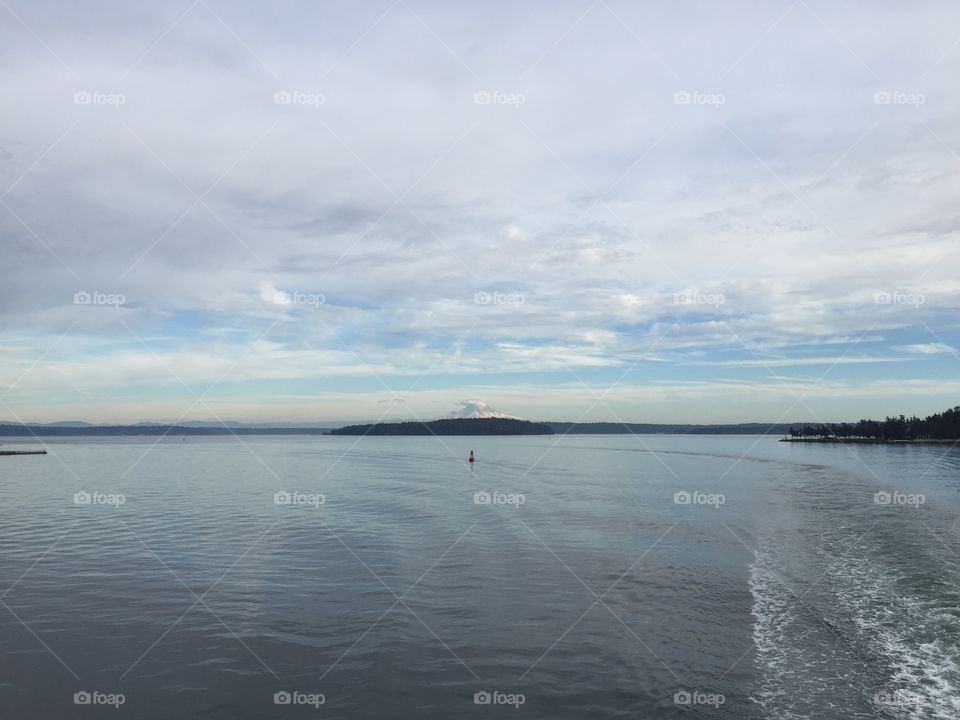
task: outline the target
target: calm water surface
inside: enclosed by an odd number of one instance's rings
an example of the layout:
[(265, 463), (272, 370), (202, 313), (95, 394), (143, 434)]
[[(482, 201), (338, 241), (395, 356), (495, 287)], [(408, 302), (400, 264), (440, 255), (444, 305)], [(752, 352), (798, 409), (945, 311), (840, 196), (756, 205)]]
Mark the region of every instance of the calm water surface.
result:
[[(138, 718), (489, 718), (955, 718), (960, 716), (960, 451), (922, 447), (790, 445), (759, 437), (573, 436), (564, 438), (190, 438), (65, 439), (48, 441), (48, 456), (0, 457), (0, 717), (17, 718), (133, 717)], [(74, 705), (74, 694), (97, 693), (91, 706)], [(479, 461), (472, 467), (463, 461), (472, 448)], [(119, 693), (123, 706), (103, 705)]]

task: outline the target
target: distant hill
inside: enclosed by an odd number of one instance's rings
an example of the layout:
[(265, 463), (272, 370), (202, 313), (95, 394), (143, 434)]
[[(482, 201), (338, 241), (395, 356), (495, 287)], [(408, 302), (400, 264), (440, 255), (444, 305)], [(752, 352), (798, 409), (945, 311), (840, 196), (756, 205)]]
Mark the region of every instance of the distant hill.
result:
[(365, 436), (370, 435), (382, 436), (389, 435), (414, 436), (419, 435), (458, 436), (481, 435), (548, 435), (554, 433), (548, 423), (538, 423), (510, 418), (496, 417), (494, 418), (452, 418), (423, 422), (405, 422), (352, 425), (332, 430), (331, 435)]
[(789, 423), (751, 423), (700, 425), (678, 424), (622, 423), (600, 422), (583, 423), (561, 422), (548, 423), (555, 433), (560, 434), (743, 434), (747, 435), (782, 434), (788, 432), (791, 426)]
[(63, 437), (82, 436), (86, 437), (121, 436), (220, 436), (243, 435), (322, 435), (328, 433), (330, 428), (309, 428), (287, 427), (274, 428), (264, 427), (231, 427), (215, 426), (193, 427), (177, 425), (145, 424), (112, 426), (108, 425), (32, 425), (0, 423), (0, 437)]

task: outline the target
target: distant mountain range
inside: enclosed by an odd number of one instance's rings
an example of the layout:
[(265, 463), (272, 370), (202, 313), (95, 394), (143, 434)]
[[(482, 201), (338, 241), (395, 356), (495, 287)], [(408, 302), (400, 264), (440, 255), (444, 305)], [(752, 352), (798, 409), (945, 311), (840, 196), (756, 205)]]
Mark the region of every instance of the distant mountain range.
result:
[[(235, 421), (186, 421), (174, 423), (159, 421), (142, 421), (127, 425), (121, 425), (110, 423), (99, 424), (82, 421), (59, 421), (50, 423), (26, 423), (29, 427), (40, 428), (111, 428), (124, 427), (135, 428), (178, 427), (182, 428), (253, 429), (280, 429), (284, 428), (301, 429), (315, 429), (328, 430), (332, 428), (342, 426), (345, 422), (335, 422), (307, 421), (303, 422), (289, 421), (252, 423)], [(0, 428), (4, 425), (19, 425), (19, 423), (10, 423), (0, 422)]]
[(219, 436), (242, 435), (323, 435), (329, 433), (332, 428), (328, 427), (238, 427), (210, 426), (196, 427), (184, 425), (171, 425), (143, 423), (132, 425), (93, 425), (59, 424), (31, 425), (0, 423), (0, 437), (28, 437), (129, 436)]
[(97, 425), (76, 421), (67, 421), (45, 424), (0, 423), (0, 437), (140, 436), (314, 435), (406, 435), (429, 434), (445, 435), (574, 434), (786, 434), (792, 426), (788, 423), (754, 423), (702, 425), (676, 424), (533, 422), (507, 416), (498, 415), (493, 417), (451, 418), (427, 422), (413, 421), (394, 423), (369, 423), (336, 428), (330, 425), (311, 427), (294, 423), (260, 424), (229, 423), (223, 424), (210, 423), (177, 425), (142, 422), (132, 425)]
[[(499, 411), (481, 400), (470, 399), (457, 402), (459, 407), (442, 420), (426, 421), (420, 419), (382, 422), (290, 421), (269, 422), (207, 421), (160, 422), (142, 421), (130, 425), (94, 424), (83, 421), (64, 421), (24, 425), (0, 422), (0, 436), (133, 435), (167, 435), (294, 434), (298, 435), (341, 434), (468, 434), (471, 427), (481, 434), (708, 434), (786, 434), (791, 427), (791, 423), (687, 424), (678, 423), (568, 422), (534, 422)], [(476, 420), (500, 420), (514, 422), (472, 424)]]
[(960, 436), (960, 406), (924, 419), (901, 416), (880, 421), (862, 420), (858, 423), (818, 423), (814, 425), (786, 423), (689, 424), (675, 423), (573, 422), (533, 422), (503, 413), (478, 400), (468, 400), (459, 402), (460, 407), (446, 418), (432, 421), (379, 422), (355, 424), (286, 421), (269, 423), (190, 421), (177, 424), (143, 421), (130, 425), (98, 425), (83, 421), (25, 424), (0, 422), (0, 437), (65, 436), (268, 435), (479, 435), (600, 434), (687, 434), (788, 435), (795, 440), (825, 441), (837, 438), (882, 439), (886, 441), (955, 439)]

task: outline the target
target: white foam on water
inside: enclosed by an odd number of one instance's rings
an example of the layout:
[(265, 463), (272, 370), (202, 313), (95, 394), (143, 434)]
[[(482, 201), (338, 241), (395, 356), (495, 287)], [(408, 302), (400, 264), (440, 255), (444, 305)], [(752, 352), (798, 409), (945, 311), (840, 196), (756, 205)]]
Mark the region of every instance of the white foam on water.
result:
[[(955, 660), (958, 638), (951, 638), (940, 613), (935, 612), (930, 601), (897, 594), (894, 577), (860, 559), (865, 556), (866, 548), (859, 548), (854, 551), (855, 560), (849, 556), (843, 559), (834, 578), (840, 611), (849, 617), (889, 669), (890, 677), (888, 684), (874, 699), (875, 706), (902, 718), (912, 720), (954, 720), (960, 716), (960, 693), (957, 686), (958, 666)], [(917, 640), (920, 635), (934, 637), (930, 642), (922, 643)]]
[(792, 709), (803, 680), (803, 673), (798, 672), (806, 650), (799, 635), (803, 632), (793, 596), (783, 584), (775, 564), (775, 554), (766, 546), (768, 550), (758, 550), (750, 566), (750, 589), (752, 598), (753, 638), (760, 674), (758, 687), (753, 698), (768, 713), (779, 720), (790, 720), (805, 717)]
[[(872, 562), (867, 544), (855, 548), (841, 542), (842, 552), (835, 553), (825, 545), (811, 550), (826, 560), (821, 579), (811, 578), (820, 596), (829, 599), (822, 603), (829, 622), (857, 648), (863, 648), (863, 661), (887, 680), (877, 694), (863, 698), (877, 716), (918, 720), (955, 720), (960, 717), (957, 653), (960, 640), (950, 630), (955, 618), (944, 610), (931, 607), (931, 600), (897, 595), (894, 578), (883, 564)], [(754, 643), (760, 675), (754, 698), (773, 719), (809, 718), (814, 707), (826, 708), (844, 700), (836, 695), (845, 684), (837, 676), (837, 639), (824, 644), (824, 636), (804, 613), (805, 607), (786, 586), (780, 552), (771, 533), (759, 546), (750, 567)], [(878, 678), (859, 677), (855, 667), (851, 667), (847, 680), (860, 688)], [(924, 644), (917, 641), (920, 635), (933, 638)], [(853, 712), (839, 712), (838, 717), (853, 717)], [(813, 598), (806, 596), (804, 602), (809, 604)]]

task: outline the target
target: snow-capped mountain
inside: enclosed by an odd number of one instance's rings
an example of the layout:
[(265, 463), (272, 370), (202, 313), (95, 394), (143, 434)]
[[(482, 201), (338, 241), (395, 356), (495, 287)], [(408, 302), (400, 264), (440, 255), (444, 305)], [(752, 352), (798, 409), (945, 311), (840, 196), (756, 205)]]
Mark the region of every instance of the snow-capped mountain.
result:
[(521, 419), (498, 411), (481, 401), (471, 400), (469, 401), (462, 401), (459, 409), (450, 413), (447, 417), (451, 419), (469, 419), (492, 418)]

